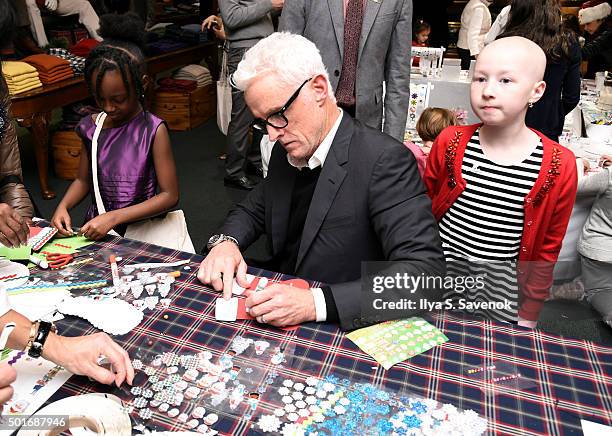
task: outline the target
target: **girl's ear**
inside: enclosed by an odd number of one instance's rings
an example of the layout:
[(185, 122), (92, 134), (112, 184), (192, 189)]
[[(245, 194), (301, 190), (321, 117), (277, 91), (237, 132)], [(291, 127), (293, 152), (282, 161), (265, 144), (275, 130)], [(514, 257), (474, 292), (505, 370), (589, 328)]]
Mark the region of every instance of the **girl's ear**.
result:
[(141, 80), (143, 85), (143, 89), (145, 93), (148, 91), (152, 83), (151, 77), (149, 75), (145, 74), (146, 75), (143, 75)]

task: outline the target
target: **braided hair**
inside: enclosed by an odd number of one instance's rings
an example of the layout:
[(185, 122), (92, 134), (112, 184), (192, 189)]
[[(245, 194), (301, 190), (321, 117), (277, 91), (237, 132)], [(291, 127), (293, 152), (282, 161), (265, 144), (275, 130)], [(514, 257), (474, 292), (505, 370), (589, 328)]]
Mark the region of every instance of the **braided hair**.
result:
[(121, 75), (123, 82), (128, 94), (131, 94), (130, 80), (135, 90), (138, 101), (144, 107), (145, 97), (142, 77), (145, 73), (145, 59), (144, 54), (145, 38), (144, 23), (134, 12), (121, 15), (113, 14), (107, 14), (100, 17), (100, 25), (99, 34), (104, 38), (103, 42), (92, 50), (86, 59), (84, 72), (86, 82), (92, 95), (97, 100), (101, 100), (100, 88), (104, 75), (110, 71), (118, 71)]

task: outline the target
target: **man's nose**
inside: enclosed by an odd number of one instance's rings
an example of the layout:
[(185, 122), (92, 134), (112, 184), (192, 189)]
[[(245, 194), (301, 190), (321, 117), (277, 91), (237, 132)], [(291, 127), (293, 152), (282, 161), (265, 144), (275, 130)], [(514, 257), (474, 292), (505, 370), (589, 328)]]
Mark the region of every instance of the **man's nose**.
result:
[(271, 142), (275, 142), (283, 135), (284, 129), (281, 128), (281, 129), (273, 127), (274, 126), (267, 125), (267, 132), (269, 136), (269, 138)]

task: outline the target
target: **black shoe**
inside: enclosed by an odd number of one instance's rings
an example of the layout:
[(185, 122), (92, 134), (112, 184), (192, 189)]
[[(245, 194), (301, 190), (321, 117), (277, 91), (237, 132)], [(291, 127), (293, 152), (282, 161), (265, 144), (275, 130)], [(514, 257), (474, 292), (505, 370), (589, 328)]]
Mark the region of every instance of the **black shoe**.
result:
[(240, 189), (247, 190), (251, 190), (256, 186), (250, 179), (245, 176), (238, 178), (224, 178), (224, 185), (229, 186)]

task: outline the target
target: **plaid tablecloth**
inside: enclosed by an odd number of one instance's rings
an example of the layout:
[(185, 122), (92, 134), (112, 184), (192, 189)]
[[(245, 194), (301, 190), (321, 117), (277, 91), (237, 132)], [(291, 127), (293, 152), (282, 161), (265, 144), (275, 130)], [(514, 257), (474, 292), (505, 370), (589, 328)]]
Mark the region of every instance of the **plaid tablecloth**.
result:
[[(465, 319), (455, 314), (442, 313), (433, 315), (429, 320), (448, 336), (449, 341), (409, 360), (396, 365), (387, 371), (360, 350), (333, 325), (308, 324), (291, 333), (250, 322), (218, 323), (214, 316), (215, 292), (199, 283), (196, 274), (201, 257), (123, 239), (115, 238), (104, 243), (99, 243), (91, 249), (111, 249), (123, 257), (120, 265), (144, 262), (167, 262), (180, 259), (190, 259), (191, 271), (183, 271), (170, 297), (174, 300), (168, 310), (146, 311), (144, 321), (128, 335), (114, 338), (132, 353), (148, 339), (150, 344), (162, 344), (173, 351), (190, 353), (208, 350), (219, 355), (228, 349), (231, 341), (236, 335), (255, 336), (280, 343), (293, 351), (279, 377), (305, 378), (311, 375), (319, 377), (335, 374), (359, 382), (369, 382), (381, 388), (427, 397), (465, 409), (472, 409), (488, 420), (490, 433), (516, 435), (582, 434), (580, 423), (581, 418), (612, 426), (612, 348), (581, 340), (574, 340), (516, 326), (486, 321)], [(466, 375), (466, 369), (480, 366), (500, 361), (515, 366), (530, 386), (523, 389), (502, 389), (485, 392), (479, 388), (478, 382)], [(83, 377), (72, 377), (50, 401), (66, 396), (105, 390), (104, 386), (89, 381)], [(247, 434), (253, 431), (251, 422), (220, 411), (220, 421), (213, 427), (224, 434)], [(91, 333), (95, 330), (85, 321), (69, 317), (59, 323), (61, 333), (70, 336)], [(147, 426), (161, 430), (179, 430), (183, 424), (166, 417), (163, 421), (152, 421)], [(110, 275), (110, 268), (99, 260), (82, 266), (82, 270), (103, 269)], [(281, 280), (281, 275), (255, 270), (250, 272)], [(270, 407), (263, 395), (258, 407), (263, 410)]]

